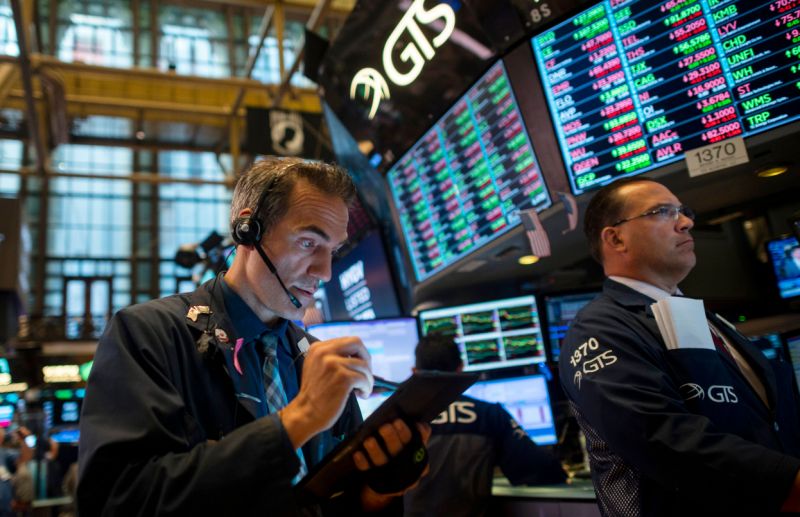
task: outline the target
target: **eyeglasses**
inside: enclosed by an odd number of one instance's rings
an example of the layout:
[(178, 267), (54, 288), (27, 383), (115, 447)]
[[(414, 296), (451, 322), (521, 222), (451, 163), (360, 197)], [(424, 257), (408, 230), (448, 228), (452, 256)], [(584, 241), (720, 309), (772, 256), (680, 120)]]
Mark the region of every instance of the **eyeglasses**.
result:
[(680, 213), (694, 222), (696, 215), (692, 209), (684, 205), (679, 206), (665, 205), (648, 211), (632, 217), (621, 219), (610, 225), (611, 227), (615, 227), (632, 220), (644, 217), (649, 217), (654, 216), (665, 221), (678, 221)]

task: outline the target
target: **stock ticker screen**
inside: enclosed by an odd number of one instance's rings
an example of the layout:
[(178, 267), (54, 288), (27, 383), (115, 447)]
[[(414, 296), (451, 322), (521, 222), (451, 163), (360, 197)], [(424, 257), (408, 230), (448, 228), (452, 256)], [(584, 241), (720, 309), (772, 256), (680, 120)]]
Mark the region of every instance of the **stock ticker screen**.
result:
[(497, 62), (481, 78), (389, 171), (387, 176), (417, 280), (423, 281), (465, 255), (490, 241), (519, 223), (518, 210), (532, 208), (543, 210), (551, 204), (534, 151), (502, 62)]
[(578, 194), (620, 177), (634, 175), (680, 159), (686, 151), (735, 136), (748, 136), (800, 118), (800, 0), (667, 0), (607, 0), (533, 38), (532, 44), (573, 191)]
[(545, 352), (539, 314), (534, 296), (519, 297), (452, 307), (420, 311), (418, 316), (423, 335), (435, 333), (453, 337), (460, 349), (465, 371), (477, 371), (545, 362)]

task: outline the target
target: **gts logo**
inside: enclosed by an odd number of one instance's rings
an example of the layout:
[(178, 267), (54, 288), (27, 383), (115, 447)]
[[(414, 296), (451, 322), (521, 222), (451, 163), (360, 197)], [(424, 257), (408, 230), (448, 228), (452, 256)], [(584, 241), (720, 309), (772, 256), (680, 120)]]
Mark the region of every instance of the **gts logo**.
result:
[(431, 421), (431, 424), (460, 423), (465, 424), (474, 423), (477, 419), (477, 415), (474, 409), (476, 404), (466, 401), (457, 401), (452, 403), (451, 403), (449, 407), (438, 415), (435, 419)]

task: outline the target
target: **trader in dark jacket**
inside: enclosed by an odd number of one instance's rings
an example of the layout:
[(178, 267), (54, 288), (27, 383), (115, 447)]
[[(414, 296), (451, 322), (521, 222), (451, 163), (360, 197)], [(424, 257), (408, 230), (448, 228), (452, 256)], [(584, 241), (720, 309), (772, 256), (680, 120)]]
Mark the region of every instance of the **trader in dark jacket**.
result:
[[(123, 309), (113, 318), (100, 341), (88, 384), (81, 422), (79, 482), (77, 496), (79, 515), (291, 515), (318, 511), (292, 491), (296, 481), (362, 421), (352, 390), (369, 393), (372, 387), (370, 360), (364, 345), (356, 337), (315, 342), (290, 320), (300, 320), (320, 282), (330, 279), (332, 254), (347, 238), (348, 205), (356, 192), (347, 172), (330, 165), (294, 159), (269, 159), (259, 162), (238, 181), (232, 200), (231, 224), (238, 251), (230, 270), (189, 294), (177, 295)], [(413, 437), (408, 425), (398, 420), (379, 429), (381, 445), (375, 437), (368, 438), (353, 458), (360, 471), (389, 464)], [(392, 500), (354, 479), (346, 491), (326, 508), (348, 515), (382, 508)]]
[(695, 265), (694, 243), (690, 234), (694, 216), (664, 185), (645, 179), (620, 180), (600, 190), (587, 207), (584, 226), (592, 254), (603, 266), (607, 278), (602, 295), (581, 310), (568, 331), (559, 364), (562, 383), (585, 434), (598, 501), (604, 516), (765, 515), (800, 509), (800, 407), (796, 382), (787, 362), (770, 362), (725, 320), (713, 314), (699, 315), (700, 321), (707, 318), (710, 334), (707, 348), (693, 348), (694, 344), (667, 349), (650, 305), (680, 293), (677, 287)]
[[(485, 515), (489, 506), (495, 465), (499, 467), (513, 485), (557, 484), (566, 482), (566, 475), (557, 458), (534, 443), (516, 421), (501, 405), (463, 396), (431, 422), (432, 435), (428, 444), (431, 473), (404, 496), (405, 517), (440, 515), (451, 517)], [(416, 370), (462, 371), (463, 364), (457, 344), (449, 337), (432, 334), (422, 338), (416, 348)]]

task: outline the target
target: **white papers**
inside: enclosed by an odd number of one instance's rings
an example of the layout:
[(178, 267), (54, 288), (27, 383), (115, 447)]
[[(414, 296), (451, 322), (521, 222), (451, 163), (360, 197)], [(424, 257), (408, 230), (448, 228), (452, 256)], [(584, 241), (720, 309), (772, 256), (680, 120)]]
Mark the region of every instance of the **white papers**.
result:
[(657, 324), (668, 350), (695, 348), (716, 350), (711, 334), (702, 300), (693, 299), (682, 297), (668, 297), (651, 305)]

